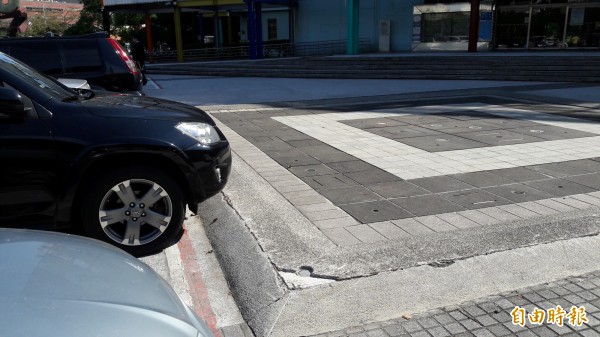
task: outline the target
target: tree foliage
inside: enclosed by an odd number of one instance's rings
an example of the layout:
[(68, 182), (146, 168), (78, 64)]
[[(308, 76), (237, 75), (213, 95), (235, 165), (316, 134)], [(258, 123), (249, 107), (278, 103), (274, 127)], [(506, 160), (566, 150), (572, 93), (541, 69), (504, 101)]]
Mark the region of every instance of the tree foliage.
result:
[(23, 35), (30, 36), (43, 36), (49, 32), (60, 35), (64, 34), (64, 32), (69, 26), (69, 18), (60, 16), (51, 16), (40, 15), (36, 16), (31, 16), (29, 19), (30, 24), (27, 30)]
[(80, 14), (79, 20), (72, 26), (65, 30), (64, 35), (76, 35), (92, 33), (102, 31), (102, 17), (100, 0), (82, 0), (83, 8)]

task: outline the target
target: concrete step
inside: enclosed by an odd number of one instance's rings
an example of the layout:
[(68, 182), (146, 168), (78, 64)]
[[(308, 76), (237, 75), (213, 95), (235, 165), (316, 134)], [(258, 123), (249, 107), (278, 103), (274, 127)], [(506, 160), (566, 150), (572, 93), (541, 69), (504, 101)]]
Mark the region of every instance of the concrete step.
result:
[(147, 69), (150, 74), (185, 74), (203, 76), (266, 77), (315, 78), (415, 79), (441, 79), (492, 80), (584, 82), (600, 82), (600, 56), (553, 56), (540, 54), (532, 56), (457, 56), (349, 57), (294, 58), (286, 59), (251, 61), (208, 62), (188, 64), (153, 65)]

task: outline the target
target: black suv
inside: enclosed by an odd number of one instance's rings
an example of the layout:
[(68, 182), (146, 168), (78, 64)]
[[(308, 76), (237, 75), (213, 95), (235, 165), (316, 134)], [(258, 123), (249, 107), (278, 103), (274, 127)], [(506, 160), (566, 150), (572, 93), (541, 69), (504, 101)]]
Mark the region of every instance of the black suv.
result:
[(99, 96), (90, 91), (84, 97), (53, 79), (0, 52), (0, 227), (48, 227), (53, 228), (80, 227), (87, 235), (116, 245), (135, 255), (143, 255), (157, 251), (174, 243), (182, 232), (186, 203), (193, 212), (197, 212), (197, 204), (217, 193), (224, 187), (230, 172), (231, 156), (229, 144), (214, 122), (204, 111), (184, 104), (142, 96), (125, 95), (105, 92)]
[(117, 41), (107, 36), (106, 32), (85, 35), (68, 37), (41, 37), (7, 38), (0, 39), (0, 51), (17, 59), (40, 71), (56, 78), (74, 78), (87, 80), (92, 88), (120, 92), (132, 92), (143, 93), (142, 74), (131, 57)]

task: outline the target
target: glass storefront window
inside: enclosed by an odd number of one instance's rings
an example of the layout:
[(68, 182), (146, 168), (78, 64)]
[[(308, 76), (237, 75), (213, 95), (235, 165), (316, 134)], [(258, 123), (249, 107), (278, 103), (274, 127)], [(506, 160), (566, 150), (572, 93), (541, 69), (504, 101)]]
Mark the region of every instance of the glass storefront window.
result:
[(530, 34), (529, 43), (529, 48), (548, 48), (563, 47), (563, 36), (566, 7), (554, 8), (538, 8), (534, 7), (532, 10)]
[(460, 41), (468, 41), (469, 16), (469, 12), (454, 12), (450, 13), (424, 13), (422, 16), (422, 31), (421, 42), (437, 42)]
[(496, 48), (522, 48), (526, 47), (529, 15), (529, 9), (509, 9), (499, 8), (498, 10), (496, 32)]
[(570, 8), (567, 27), (567, 32), (565, 40), (565, 46), (571, 48), (594, 47), (599, 47), (600, 31), (600, 8)]
[[(600, 7), (596, 2), (600, 0), (568, 0), (567, 4), (557, 5), (564, 0), (536, 0), (532, 6), (520, 6), (498, 7), (497, 12), (495, 32), (495, 48), (529, 48), (533, 49), (554, 48), (600, 48)], [(506, 4), (513, 0), (498, 0), (499, 4)]]

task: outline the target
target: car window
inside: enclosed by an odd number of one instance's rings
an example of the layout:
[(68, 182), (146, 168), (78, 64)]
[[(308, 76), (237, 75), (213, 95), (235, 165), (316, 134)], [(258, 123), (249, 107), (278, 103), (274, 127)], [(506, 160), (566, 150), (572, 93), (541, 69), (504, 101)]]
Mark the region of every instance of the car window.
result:
[(57, 47), (47, 43), (38, 43), (26, 44), (14, 43), (10, 49), (10, 55), (15, 58), (41, 71), (50, 75), (59, 75), (63, 73), (63, 66), (58, 48)]
[(0, 60), (3, 69), (10, 72), (13, 76), (17, 76), (21, 80), (35, 86), (53, 96), (57, 96), (61, 98), (69, 97), (74, 95), (73, 91), (62, 85), (55, 80), (24, 64), (13, 58), (0, 54)]
[(86, 40), (64, 41), (63, 44), (63, 51), (65, 59), (65, 72), (69, 73), (94, 72), (98, 72), (102, 70), (102, 66), (103, 64), (97, 43), (95, 39)]

